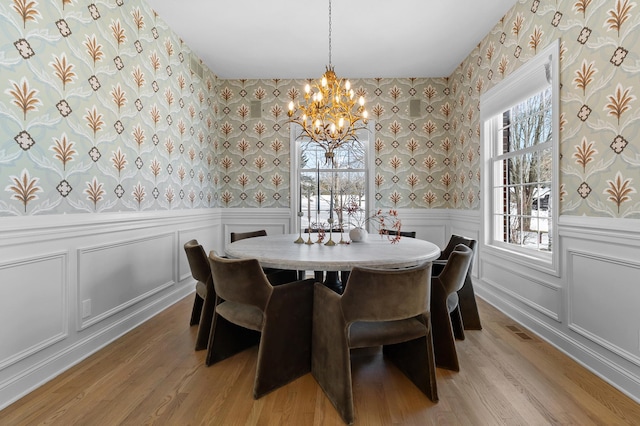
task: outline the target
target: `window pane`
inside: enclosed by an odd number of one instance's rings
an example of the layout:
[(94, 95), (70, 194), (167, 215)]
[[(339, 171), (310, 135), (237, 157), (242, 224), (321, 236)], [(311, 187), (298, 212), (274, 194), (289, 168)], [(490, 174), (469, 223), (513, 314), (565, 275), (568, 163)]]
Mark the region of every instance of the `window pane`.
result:
[(515, 106), (503, 114), (503, 121), (505, 126), (509, 128), (508, 137), (507, 151), (512, 152), (534, 146), (549, 141), (551, 136), (551, 92), (548, 90), (538, 94)]
[(366, 156), (370, 132), (363, 131), (359, 133), (359, 140), (345, 144), (333, 150), (333, 158), (326, 158), (324, 148), (307, 138), (300, 137), (296, 140), (299, 169), (298, 170), (301, 187), (300, 204), (303, 215), (301, 222), (304, 229), (316, 230), (321, 227), (325, 229), (329, 228), (329, 219), (333, 208), (334, 229), (338, 228), (341, 221), (346, 226), (347, 218), (342, 212), (350, 200), (359, 203), (363, 210), (363, 216), (367, 216), (367, 202), (366, 198), (367, 188)]

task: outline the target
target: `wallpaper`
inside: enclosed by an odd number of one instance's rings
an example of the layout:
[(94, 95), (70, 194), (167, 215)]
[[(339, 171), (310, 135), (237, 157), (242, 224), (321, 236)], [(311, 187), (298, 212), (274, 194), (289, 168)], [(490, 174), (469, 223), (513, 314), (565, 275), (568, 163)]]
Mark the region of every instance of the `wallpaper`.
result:
[[(85, 212), (158, 210), (211, 207), (289, 208), (289, 128), (286, 115), (288, 101), (299, 97), (306, 80), (219, 80), (207, 69), (202, 79), (189, 72), (190, 51), (143, 1), (108, 0), (91, 2), (79, 0), (35, 1), (13, 0), (0, 3), (0, 210), (1, 216)], [(366, 97), (368, 110), (375, 121), (375, 195), (377, 207), (480, 209), (480, 96), (556, 38), (561, 40), (560, 214), (640, 218), (640, 150), (639, 143), (640, 7), (632, 0), (521, 0), (491, 31), (448, 78), (420, 78), (350, 79), (355, 90)]]
[[(372, 147), (375, 152), (374, 178), (376, 203), (381, 206), (400, 208), (446, 208), (454, 206), (474, 207), (477, 202), (478, 184), (477, 175), (462, 170), (459, 177), (454, 171), (461, 166), (460, 162), (471, 163), (478, 167), (477, 146), (463, 157), (454, 155), (454, 144), (449, 136), (453, 114), (447, 79), (349, 79), (357, 96), (364, 95), (370, 116), (375, 122), (375, 134)], [(220, 173), (222, 177), (220, 199), (221, 205), (228, 207), (288, 207), (290, 128), (286, 111), (289, 100), (299, 100), (307, 80), (221, 80), (220, 85), (220, 136), (221, 144)], [(252, 118), (251, 106), (260, 104), (260, 117)], [(417, 112), (411, 114), (410, 101), (418, 101)], [(460, 191), (456, 187), (456, 182), (462, 182)]]
[[(452, 137), (458, 143), (465, 137), (474, 147), (479, 144), (479, 124), (478, 109), (480, 95), (498, 83), (530, 57), (556, 39), (561, 39), (560, 67), (561, 101), (560, 158), (561, 179), (560, 214), (611, 217), (640, 218), (640, 197), (638, 190), (640, 183), (640, 105), (638, 101), (640, 89), (640, 9), (636, 2), (628, 0), (565, 0), (550, 1), (523, 0), (508, 13), (450, 77), (452, 102), (458, 118), (453, 124), (457, 129)], [(457, 143), (455, 149), (461, 149), (463, 144)]]
[(215, 206), (214, 165), (215, 161), (216, 77), (205, 68), (203, 79), (190, 73), (191, 52), (143, 1), (110, 0), (106, 1), (54, 0), (38, 1), (12, 0), (0, 2), (0, 216), (119, 211), (161, 210)]

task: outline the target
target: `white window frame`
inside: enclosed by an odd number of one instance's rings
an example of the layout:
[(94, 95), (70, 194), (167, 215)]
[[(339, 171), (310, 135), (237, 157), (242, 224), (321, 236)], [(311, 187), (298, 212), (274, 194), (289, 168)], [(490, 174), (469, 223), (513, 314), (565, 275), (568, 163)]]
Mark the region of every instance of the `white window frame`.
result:
[[(481, 242), (483, 252), (497, 256), (556, 276), (560, 275), (559, 267), (560, 243), (558, 236), (559, 184), (559, 62), (559, 40), (556, 40), (535, 56), (521, 66), (506, 78), (481, 96), (480, 103), (481, 128), (483, 192)], [(503, 112), (520, 103), (548, 87), (550, 82), (551, 89), (552, 117), (551, 151), (552, 159), (551, 193), (548, 200), (551, 207), (549, 237), (553, 243), (550, 253), (525, 248), (506, 243), (496, 236), (495, 212), (501, 210), (504, 202), (497, 197), (493, 190), (497, 179), (501, 179), (502, 174), (493, 167), (503, 142), (498, 136), (498, 126), (502, 126), (501, 117)]]
[[(301, 134), (300, 126), (295, 123), (290, 123), (290, 192), (291, 218), (290, 227), (291, 231), (296, 233), (300, 230), (299, 220), (297, 214), (300, 210), (300, 183), (299, 160), (300, 156), (299, 151), (301, 144), (297, 137)], [(374, 154), (373, 149), (375, 134), (375, 125), (374, 120), (369, 119), (367, 123), (367, 128), (359, 131), (358, 134), (359, 140), (363, 145), (366, 152), (365, 159), (365, 175), (366, 183), (365, 187), (366, 207), (366, 218), (373, 211), (374, 205), (374, 193), (375, 195), (373, 174), (374, 166)], [(302, 210), (306, 217), (305, 206), (302, 206)], [(325, 165), (320, 164), (321, 172)]]

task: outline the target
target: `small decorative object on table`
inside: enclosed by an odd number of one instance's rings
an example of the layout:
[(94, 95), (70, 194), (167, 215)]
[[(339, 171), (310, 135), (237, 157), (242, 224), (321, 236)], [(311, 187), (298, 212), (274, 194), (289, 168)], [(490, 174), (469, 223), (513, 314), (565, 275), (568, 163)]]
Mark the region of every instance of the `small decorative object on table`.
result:
[[(365, 240), (368, 234), (365, 227), (368, 222), (375, 228), (378, 234), (387, 236), (392, 243), (397, 243), (400, 239), (401, 222), (397, 210), (393, 209), (386, 211), (381, 209), (377, 209), (374, 214), (368, 217), (365, 216), (365, 210), (361, 208), (360, 203), (353, 198), (345, 205), (344, 210), (347, 212), (349, 224), (355, 226), (349, 232), (349, 236), (353, 242), (360, 242)], [(396, 231), (394, 236), (389, 234), (388, 230)]]
[(299, 224), (299, 237), (293, 243), (300, 244), (304, 243), (304, 239), (302, 237), (302, 218), (304, 214), (302, 211), (299, 211), (298, 214), (299, 219), (300, 217)]

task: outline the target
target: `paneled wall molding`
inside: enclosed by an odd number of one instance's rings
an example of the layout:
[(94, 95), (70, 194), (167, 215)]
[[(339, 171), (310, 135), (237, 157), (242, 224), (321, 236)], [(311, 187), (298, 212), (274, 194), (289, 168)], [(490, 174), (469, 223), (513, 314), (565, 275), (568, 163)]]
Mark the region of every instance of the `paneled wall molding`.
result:
[(617, 219), (601, 217), (571, 216), (563, 215), (559, 219), (559, 231), (561, 236), (592, 240), (597, 241), (605, 241), (629, 244), (640, 246), (640, 220), (636, 219)]
[(205, 208), (192, 210), (62, 215), (37, 217), (3, 218), (0, 227), (0, 301), (1, 342), (0, 347), (0, 409), (41, 385), (181, 299), (193, 293), (195, 287), (182, 245), (189, 239), (197, 238), (210, 247), (221, 237), (221, 210)]
[[(632, 254), (627, 260), (582, 249), (569, 249), (567, 253), (567, 265), (568, 327), (573, 331), (640, 367), (640, 315), (637, 311), (637, 299), (632, 295), (638, 292), (640, 269), (640, 264)], [(612, 306), (613, 310), (604, 322), (593, 317), (595, 304)], [(594, 265), (595, 269), (587, 274), (583, 271), (587, 265)]]
[[(96, 352), (185, 297), (189, 296), (193, 291), (192, 286), (182, 286), (167, 293), (150, 303), (118, 319), (107, 326), (84, 336), (65, 346), (61, 350), (47, 351), (41, 356), (14, 369), (0, 370), (0, 410), (54, 378), (85, 358)], [(188, 324), (188, 317), (185, 323)]]
[[(544, 315), (558, 322), (561, 321), (559, 313), (546, 308), (533, 300), (525, 297), (519, 293), (508, 288), (508, 282), (500, 283), (496, 280), (485, 276), (483, 282), (498, 291)], [(529, 284), (540, 286), (557, 293), (559, 300), (562, 288), (549, 282), (539, 279), (534, 278), (529, 274), (524, 271), (514, 269), (510, 269), (509, 274), (514, 275), (518, 277)], [(482, 261), (483, 265), (491, 265), (499, 269), (504, 267), (504, 263), (498, 259), (491, 257), (489, 259), (483, 258)]]
[(483, 286), (476, 286), (476, 294), (499, 309), (511, 318), (534, 332), (537, 336), (551, 344), (580, 364), (636, 401), (640, 404), (640, 369), (627, 368), (610, 355), (602, 351), (596, 346), (591, 346), (573, 337), (554, 323), (549, 323), (533, 313), (523, 309), (515, 303), (490, 287)]
[(561, 251), (562, 267), (557, 277), (514, 262), (509, 262), (489, 250), (484, 250), (480, 257), (480, 275), (474, 278), (476, 294), (496, 307), (513, 319), (562, 350), (575, 360), (640, 403), (640, 313), (637, 308), (637, 302), (640, 298), (640, 261), (640, 222), (634, 219), (618, 219), (570, 216), (560, 216), (558, 225), (560, 238), (556, 247)]
[[(120, 312), (129, 307), (144, 300), (165, 289), (176, 284), (175, 277), (174, 258), (175, 232), (156, 234), (144, 237), (111, 242), (105, 244), (82, 248), (78, 250), (78, 307), (77, 306), (79, 330), (82, 330)], [(101, 267), (100, 263), (112, 257), (111, 252), (121, 252), (121, 261), (131, 260), (129, 264), (115, 263), (107, 269), (116, 270), (121, 267), (134, 268), (148, 272), (143, 274), (137, 273), (137, 282), (128, 284), (127, 292), (131, 291), (130, 287), (137, 285), (146, 280), (153, 273), (157, 273), (162, 267), (167, 273), (158, 275), (145, 290), (134, 294), (128, 293), (127, 297), (100, 313), (85, 320), (81, 316), (83, 300), (87, 297), (82, 297), (83, 283), (94, 281), (94, 276)], [(112, 280), (99, 279), (95, 281), (96, 286), (105, 285), (115, 287), (122, 283), (117, 282), (120, 275), (108, 275)], [(159, 257), (153, 250), (163, 249), (166, 254), (166, 258)], [(141, 256), (137, 256), (136, 253), (145, 253)]]
[[(65, 339), (68, 335), (68, 325), (67, 320), (69, 308), (67, 297), (68, 265), (69, 253), (65, 251), (57, 251), (35, 256), (31, 256), (0, 264), (0, 277), (14, 277), (11, 281), (4, 281), (0, 287), (0, 298), (6, 305), (0, 311), (0, 326), (10, 328), (12, 324), (17, 324), (21, 332), (19, 339), (9, 340), (3, 331), (1, 334), (3, 343), (0, 352), (0, 371), (9, 366)], [(36, 303), (29, 303), (40, 297), (47, 297), (47, 305), (37, 312), (31, 312), (31, 307)], [(21, 293), (19, 299), (13, 298), (23, 284), (34, 278), (40, 278)], [(16, 314), (23, 317), (21, 321), (11, 321)], [(29, 328), (22, 326), (24, 322), (29, 322)]]
[(90, 214), (27, 216), (4, 218), (0, 222), (0, 234), (4, 235), (0, 242), (0, 247), (18, 240), (25, 242), (41, 241), (85, 235), (89, 233), (93, 235), (105, 233), (111, 233), (115, 230), (153, 228), (158, 226), (177, 225), (190, 221), (195, 221), (214, 218), (216, 220), (220, 220), (220, 209), (216, 208), (205, 209), (166, 211), (156, 211), (129, 213), (129, 212)]

